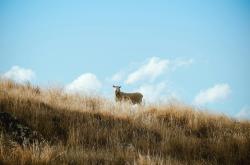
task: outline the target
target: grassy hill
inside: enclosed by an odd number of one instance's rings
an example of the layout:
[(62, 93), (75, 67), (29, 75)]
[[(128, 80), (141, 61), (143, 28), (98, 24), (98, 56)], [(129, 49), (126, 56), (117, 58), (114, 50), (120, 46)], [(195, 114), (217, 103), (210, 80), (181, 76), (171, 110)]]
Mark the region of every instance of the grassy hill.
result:
[[(0, 131), (0, 164), (250, 164), (250, 122), (246, 121), (237, 121), (224, 116), (218, 116), (195, 110), (193, 107), (177, 103), (171, 103), (159, 105), (143, 106), (133, 106), (127, 103), (115, 103), (99, 96), (84, 96), (70, 95), (65, 93), (60, 89), (41, 89), (28, 84), (24, 85), (18, 84), (10, 81), (0, 80), (0, 110), (1, 114)], [(14, 127), (12, 123), (8, 123), (11, 119), (6, 119), (5, 115), (10, 117), (15, 123)]]

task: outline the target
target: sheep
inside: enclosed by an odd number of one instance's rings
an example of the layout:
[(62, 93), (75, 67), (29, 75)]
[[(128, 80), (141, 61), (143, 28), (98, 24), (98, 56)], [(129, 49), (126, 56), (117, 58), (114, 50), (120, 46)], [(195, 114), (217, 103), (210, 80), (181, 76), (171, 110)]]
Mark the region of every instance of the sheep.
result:
[(120, 91), (121, 86), (117, 86), (113, 85), (113, 88), (117, 89), (115, 91), (115, 98), (116, 102), (121, 101), (129, 101), (133, 104), (141, 104), (143, 96), (142, 94), (137, 92), (138, 93), (125, 93)]

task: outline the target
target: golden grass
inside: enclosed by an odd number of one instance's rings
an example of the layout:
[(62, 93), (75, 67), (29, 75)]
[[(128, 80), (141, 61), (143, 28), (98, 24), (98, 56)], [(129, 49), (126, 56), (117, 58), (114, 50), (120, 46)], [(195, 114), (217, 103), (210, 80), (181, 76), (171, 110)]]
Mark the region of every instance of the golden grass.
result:
[(225, 116), (213, 115), (200, 111), (195, 110), (193, 107), (177, 103), (169, 103), (164, 105), (133, 106), (128, 103), (117, 103), (98, 96), (89, 96), (69, 95), (59, 88), (40, 89), (29, 84), (21, 85), (10, 81), (0, 80), (0, 112), (7, 112), (11, 114), (34, 130), (40, 132), (47, 141), (44, 143), (37, 143), (26, 146), (22, 146), (12, 141), (10, 137), (1, 128), (0, 149), (0, 164), (114, 164), (250, 164), (250, 122), (246, 121), (238, 121)]

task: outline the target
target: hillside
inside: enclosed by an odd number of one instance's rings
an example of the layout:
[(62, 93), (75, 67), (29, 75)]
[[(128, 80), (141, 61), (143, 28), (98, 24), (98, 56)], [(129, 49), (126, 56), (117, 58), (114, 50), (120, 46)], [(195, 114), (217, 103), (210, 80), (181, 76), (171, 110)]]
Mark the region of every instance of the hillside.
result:
[(127, 103), (116, 103), (98, 96), (85, 96), (71, 95), (64, 93), (62, 89), (53, 88), (43, 89), (27, 84), (23, 85), (1, 79), (0, 87), (0, 164), (243, 164), (250, 164), (250, 122), (246, 121), (239, 121), (223, 116), (214, 115), (204, 112), (195, 110), (193, 107), (177, 103), (171, 103), (159, 105), (141, 106), (132, 106)]

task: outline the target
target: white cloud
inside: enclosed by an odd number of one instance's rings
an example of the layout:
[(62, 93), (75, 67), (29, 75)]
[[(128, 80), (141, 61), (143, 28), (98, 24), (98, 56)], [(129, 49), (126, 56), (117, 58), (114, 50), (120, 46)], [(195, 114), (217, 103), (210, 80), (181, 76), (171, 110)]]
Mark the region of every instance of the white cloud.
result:
[(194, 100), (194, 104), (199, 105), (203, 105), (209, 103), (211, 103), (224, 100), (230, 95), (231, 91), (231, 89), (229, 85), (227, 84), (216, 84), (216, 85), (212, 87), (205, 90), (200, 91), (200, 93), (196, 96)]
[(130, 84), (132, 84), (140, 80), (148, 79), (151, 81), (152, 81), (164, 72), (165, 68), (166, 70), (169, 63), (169, 60), (161, 59), (157, 57), (152, 57), (146, 64), (141, 66), (140, 68), (133, 72), (129, 74), (125, 82), (125, 83)]
[(1, 78), (14, 80), (15, 81), (20, 83), (24, 83), (25, 82), (30, 81), (35, 78), (35, 74), (33, 70), (29, 69), (26, 69), (19, 66), (13, 66), (12, 68), (1, 76)]
[(168, 87), (167, 89), (167, 84), (165, 82), (161, 82), (157, 84), (145, 84), (139, 87), (139, 89), (137, 91), (141, 92), (143, 95), (143, 99), (148, 103), (157, 103), (167, 101), (169, 99), (173, 98), (177, 98), (174, 93), (169, 92)]
[(188, 66), (194, 63), (194, 59), (189, 58), (191, 59), (186, 59), (180, 58), (175, 60), (172, 62), (173, 67), (172, 65), (173, 70), (174, 70), (180, 67)]
[[(182, 67), (188, 66), (194, 63), (194, 59), (192, 59), (178, 58), (173, 60), (165, 59), (161, 59), (158, 57), (151, 57), (151, 58), (147, 60), (144, 64), (140, 66), (135, 70), (130, 73), (128, 71), (123, 70), (116, 73), (110, 78), (106, 79), (113, 82), (120, 82), (124, 81), (125, 84), (133, 84), (141, 80), (152, 83), (153, 81), (165, 72), (168, 71), (175, 71), (177, 68)], [(132, 68), (128, 69), (131, 70), (131, 69)]]
[(125, 73), (121, 71), (116, 73), (111, 77), (111, 79), (112, 81), (117, 82), (122, 81), (123, 77), (124, 79)]
[(67, 92), (74, 93), (80, 93), (89, 94), (94, 92), (99, 92), (99, 91), (102, 86), (101, 82), (98, 79), (94, 74), (90, 73), (85, 73), (80, 76), (71, 83), (66, 86), (65, 89)]
[(249, 120), (250, 120), (250, 107), (248, 106), (246, 106), (242, 108), (239, 113), (236, 114), (236, 118), (246, 120), (244, 119)]

